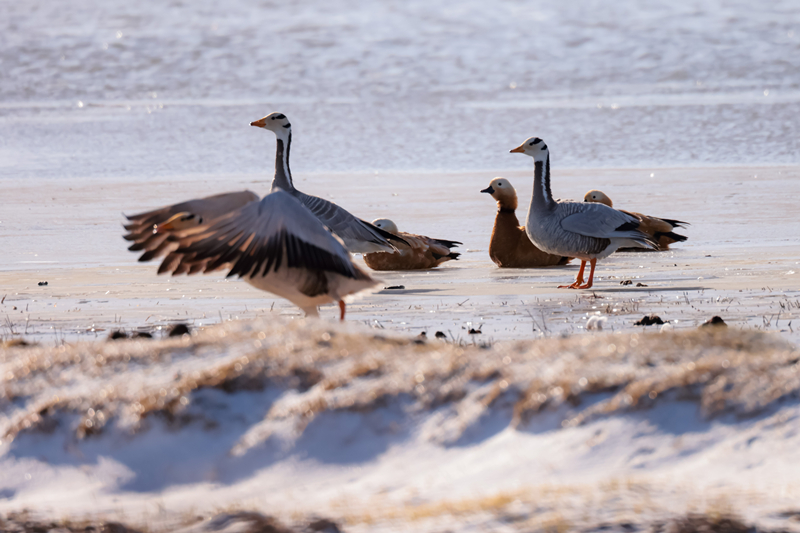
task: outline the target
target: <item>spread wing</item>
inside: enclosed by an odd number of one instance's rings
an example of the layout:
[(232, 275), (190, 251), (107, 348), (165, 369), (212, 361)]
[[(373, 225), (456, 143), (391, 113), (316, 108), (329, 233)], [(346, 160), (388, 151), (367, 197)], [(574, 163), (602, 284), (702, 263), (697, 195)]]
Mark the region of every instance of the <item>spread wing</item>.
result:
[(127, 217), (130, 222), (123, 227), (129, 232), (122, 237), (134, 243), (127, 249), (134, 251), (145, 251), (138, 261), (148, 261), (165, 253), (175, 247), (171, 245), (169, 238), (170, 231), (155, 231), (155, 227), (166, 222), (176, 215), (182, 213), (194, 216), (192, 220), (198, 225), (210, 222), (251, 202), (257, 201), (259, 197), (251, 191), (237, 191), (239, 192), (225, 193), (188, 201)]
[(316, 217), (288, 192), (276, 190), (257, 202), (252, 202), (220, 218), (211, 224), (191, 230), (177, 237), (178, 245), (176, 250), (162, 262), (159, 272), (171, 271), (175, 274), (185, 272), (208, 272), (228, 264), (232, 265), (228, 276), (266, 275), (271, 271), (277, 271), (284, 264), (291, 268), (303, 268), (337, 273), (352, 279), (363, 279), (365, 274), (354, 266), (349, 254), (342, 244)]
[(294, 195), (297, 199), (338, 236), (340, 237), (349, 251), (363, 253), (384, 251), (389, 252), (395, 251), (396, 247), (393, 243), (406, 244), (405, 240), (356, 217), (343, 208), (333, 203), (318, 197), (295, 191)]

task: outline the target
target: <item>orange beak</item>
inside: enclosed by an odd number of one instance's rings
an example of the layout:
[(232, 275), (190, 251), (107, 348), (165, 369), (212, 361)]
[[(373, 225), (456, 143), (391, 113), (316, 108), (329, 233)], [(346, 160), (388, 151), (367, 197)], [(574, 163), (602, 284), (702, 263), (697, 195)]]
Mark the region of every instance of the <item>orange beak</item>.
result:
[(253, 126), (264, 128), (266, 125), (266, 117), (265, 117), (258, 120), (251, 122), (250, 125)]
[(524, 142), (523, 144), (515, 148), (510, 150), (510, 153), (524, 153)]

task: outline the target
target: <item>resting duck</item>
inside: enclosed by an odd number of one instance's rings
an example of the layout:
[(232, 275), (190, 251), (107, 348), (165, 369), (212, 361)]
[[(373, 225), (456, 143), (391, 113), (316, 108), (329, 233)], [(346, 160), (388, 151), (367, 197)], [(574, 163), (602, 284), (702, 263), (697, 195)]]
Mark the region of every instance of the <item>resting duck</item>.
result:
[[(671, 243), (687, 241), (687, 237), (673, 232), (672, 230), (677, 227), (684, 227), (690, 223), (677, 220), (667, 219), (652, 217), (639, 213), (622, 210), (621, 211), (637, 218), (640, 222), (639, 230), (645, 233), (658, 243), (658, 250), (668, 250)], [(607, 195), (598, 190), (590, 190), (584, 197), (584, 202), (594, 202), (603, 204), (613, 208), (613, 202)]]
[[(528, 155), (534, 159), (535, 167), (533, 192), (526, 225), (526, 233), (535, 245), (548, 253), (581, 259), (581, 266), (574, 283), (558, 288), (587, 289), (592, 287), (595, 268), (598, 260), (607, 257), (621, 247), (638, 247), (655, 249), (657, 245), (650, 236), (638, 230), (640, 223), (635, 217), (601, 204), (580, 202), (556, 201), (552, 195), (550, 185), (550, 166), (549, 151), (544, 141), (536, 137), (531, 137), (509, 152)], [(584, 283), (583, 274), (587, 261), (591, 266), (588, 282)]]
[(549, 254), (536, 247), (527, 236), (524, 226), (520, 226), (515, 212), (518, 204), (516, 191), (508, 180), (499, 177), (492, 180), (487, 188), (480, 191), (484, 193), (488, 193), (497, 201), (498, 211), (495, 220), (489, 247), (489, 256), (498, 267), (513, 268), (526, 268), (550, 266), (567, 264), (572, 258)]
[(371, 223), (375, 226), (402, 238), (408, 245), (397, 244), (398, 251), (389, 253), (383, 252), (366, 253), (363, 257), (367, 265), (374, 270), (413, 270), (434, 268), (447, 261), (456, 259), (461, 255), (456, 252), (451, 252), (450, 249), (463, 243), (455, 241), (436, 239), (425, 236), (400, 232), (395, 223), (387, 219), (376, 219)]

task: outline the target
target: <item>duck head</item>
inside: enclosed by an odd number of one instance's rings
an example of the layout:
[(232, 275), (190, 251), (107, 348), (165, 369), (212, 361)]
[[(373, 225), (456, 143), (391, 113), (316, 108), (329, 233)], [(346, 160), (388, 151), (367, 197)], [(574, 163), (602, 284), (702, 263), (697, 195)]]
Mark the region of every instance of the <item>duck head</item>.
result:
[(397, 234), (398, 232), (398, 228), (394, 222), (388, 219), (376, 219), (372, 221), (373, 225), (381, 229), (390, 233)]
[(590, 202), (601, 203), (609, 207), (613, 207), (613, 202), (606, 194), (601, 191), (597, 190), (590, 190), (585, 194), (584, 198), (584, 202)]
[(490, 194), (497, 202), (499, 207), (514, 210), (517, 208), (517, 198), (516, 191), (507, 179), (499, 177), (492, 180), (487, 188), (481, 190), (481, 192)]

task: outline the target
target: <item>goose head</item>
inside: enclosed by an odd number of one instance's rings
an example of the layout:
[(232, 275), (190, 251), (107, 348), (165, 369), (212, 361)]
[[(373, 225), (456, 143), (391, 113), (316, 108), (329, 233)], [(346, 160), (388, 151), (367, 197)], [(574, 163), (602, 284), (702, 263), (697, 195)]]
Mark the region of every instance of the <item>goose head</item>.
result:
[(533, 157), (534, 161), (546, 161), (548, 157), (549, 153), (548, 149), (543, 140), (537, 137), (532, 137), (525, 140), (519, 147), (510, 150), (510, 153), (521, 153)]
[(290, 133), (291, 129), (291, 125), (288, 119), (283, 113), (273, 112), (258, 120), (251, 122), (250, 125), (266, 129), (271, 131), (278, 135), (279, 135), (283, 132)]
[(499, 177), (492, 180), (487, 188), (481, 190), (481, 192), (490, 194), (498, 203), (501, 208), (507, 208), (515, 210), (517, 206), (517, 198), (516, 191), (507, 179)]
[(395, 223), (388, 219), (376, 219), (371, 223), (375, 226), (381, 229), (390, 233), (396, 234), (398, 233), (398, 229)]
[(613, 207), (613, 202), (606, 194), (601, 191), (597, 190), (591, 190), (585, 194), (584, 198), (584, 202), (591, 202), (600, 203), (605, 205), (609, 207)]

